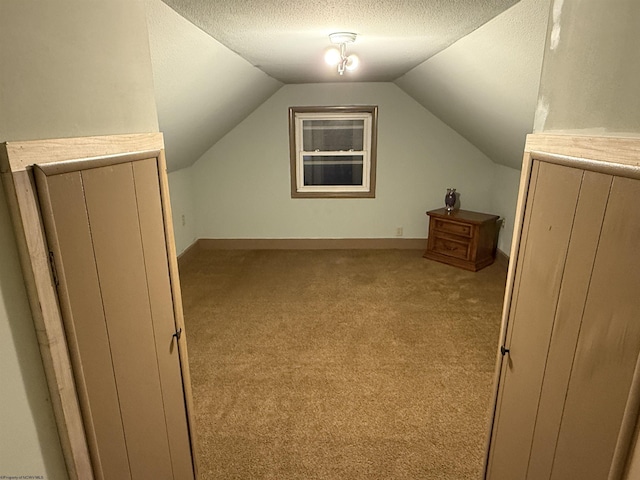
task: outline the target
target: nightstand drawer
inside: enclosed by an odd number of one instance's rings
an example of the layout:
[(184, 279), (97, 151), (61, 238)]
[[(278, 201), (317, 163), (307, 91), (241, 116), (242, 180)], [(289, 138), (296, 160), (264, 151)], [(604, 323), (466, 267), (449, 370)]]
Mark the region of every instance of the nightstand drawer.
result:
[(439, 219), (435, 219), (434, 224), (435, 229), (440, 231), (463, 236), (471, 239), (472, 233), (472, 225), (448, 221)]
[(466, 260), (470, 260), (470, 243), (462, 240), (461, 241), (457, 241), (450, 239), (436, 236), (433, 246), (433, 251), (441, 254)]

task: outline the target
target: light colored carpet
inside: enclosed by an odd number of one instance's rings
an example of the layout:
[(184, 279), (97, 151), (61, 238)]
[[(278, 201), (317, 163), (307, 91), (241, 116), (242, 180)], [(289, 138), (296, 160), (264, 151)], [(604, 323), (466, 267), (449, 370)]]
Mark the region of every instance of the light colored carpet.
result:
[(233, 251), (201, 250), (180, 263), (180, 268), (193, 386), (201, 479), (479, 479), (481, 474), (506, 273), (497, 264), (473, 273), (421, 258), (422, 252), (402, 250)]

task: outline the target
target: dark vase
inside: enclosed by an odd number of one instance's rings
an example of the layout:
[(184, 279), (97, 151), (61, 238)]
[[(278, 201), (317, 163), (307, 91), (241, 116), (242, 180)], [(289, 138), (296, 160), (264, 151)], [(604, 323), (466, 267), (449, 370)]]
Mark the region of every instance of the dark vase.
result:
[(456, 202), (456, 189), (454, 188), (447, 188), (447, 192), (445, 196), (445, 205), (448, 212), (450, 212), (454, 210)]

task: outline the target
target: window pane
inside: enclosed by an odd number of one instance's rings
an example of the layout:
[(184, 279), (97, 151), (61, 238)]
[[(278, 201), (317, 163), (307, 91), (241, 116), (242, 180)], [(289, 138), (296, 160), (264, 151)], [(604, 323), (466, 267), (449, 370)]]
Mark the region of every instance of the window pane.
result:
[(362, 151), (363, 147), (364, 120), (360, 119), (354, 120), (303, 120), (303, 151), (347, 151), (351, 150)]
[(304, 186), (331, 185), (363, 185), (363, 155), (355, 155), (353, 156), (303, 156), (304, 174)]

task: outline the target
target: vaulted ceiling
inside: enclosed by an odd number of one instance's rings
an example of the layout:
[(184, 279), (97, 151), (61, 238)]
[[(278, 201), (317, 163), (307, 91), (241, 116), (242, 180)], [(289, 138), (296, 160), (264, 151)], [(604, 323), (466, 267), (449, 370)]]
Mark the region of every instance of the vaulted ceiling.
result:
[[(425, 107), (434, 113), (497, 163), (519, 168), (525, 135), (532, 130), (550, 0), (400, 0), (396, 2), (372, 2), (368, 0), (301, 0), (294, 2), (279, 0), (146, 0), (159, 122), (165, 137), (170, 171), (191, 165), (209, 148), (285, 83), (357, 82), (394, 82)], [(362, 67), (341, 77), (323, 62), (324, 51), (331, 46), (328, 35), (339, 30), (358, 33), (356, 42), (346, 47), (360, 58)]]

